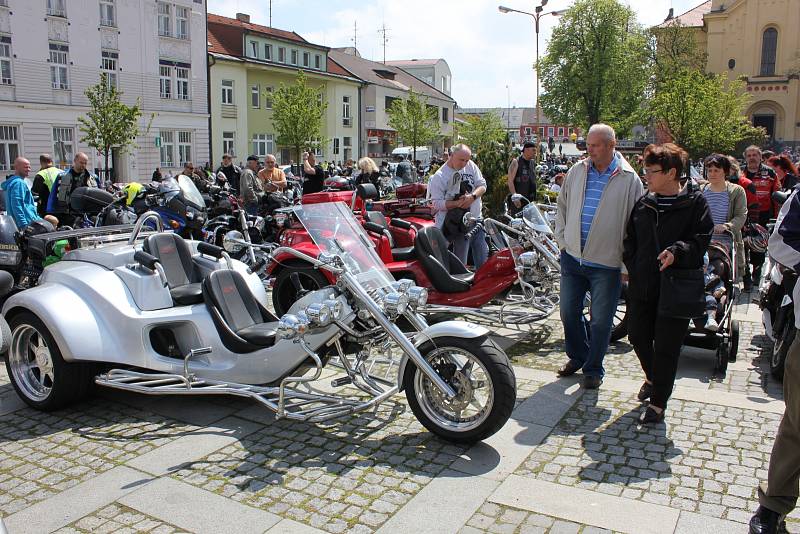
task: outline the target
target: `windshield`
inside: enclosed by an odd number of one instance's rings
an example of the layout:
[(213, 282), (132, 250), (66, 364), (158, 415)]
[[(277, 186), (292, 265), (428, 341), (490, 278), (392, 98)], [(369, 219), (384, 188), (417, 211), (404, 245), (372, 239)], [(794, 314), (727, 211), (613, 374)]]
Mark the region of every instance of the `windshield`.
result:
[(367, 290), (389, 287), (393, 279), (374, 249), (373, 243), (348, 206), (340, 202), (314, 204), (300, 205), (294, 208), (295, 215), (306, 229), (314, 242), (324, 254), (337, 255), (344, 260), (347, 270), (356, 277)]
[(185, 199), (194, 204), (198, 207), (201, 208), (205, 207), (205, 202), (201, 194), (192, 180), (188, 177), (184, 175), (179, 175), (177, 179), (180, 189), (183, 194)]
[(548, 234), (552, 234), (552, 230), (548, 222), (534, 203), (529, 203), (522, 211), (523, 219), (527, 225), (537, 231)]

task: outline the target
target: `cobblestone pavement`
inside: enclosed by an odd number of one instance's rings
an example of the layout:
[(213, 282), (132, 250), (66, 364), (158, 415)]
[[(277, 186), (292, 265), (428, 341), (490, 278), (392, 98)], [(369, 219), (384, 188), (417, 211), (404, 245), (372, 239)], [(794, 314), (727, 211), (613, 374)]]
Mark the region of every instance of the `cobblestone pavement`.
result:
[[(516, 367), (518, 386), (517, 408), (505, 428), (485, 443), (472, 446), (447, 444), (423, 429), (400, 394), (372, 411), (320, 425), (276, 420), (264, 409), (239, 399), (158, 399), (107, 392), (69, 410), (47, 414), (6, 403), (12, 394), (4, 368), (0, 373), (0, 472), (0, 511), (12, 534), (31, 532), (224, 532), (459, 532), (463, 533), (742, 532), (757, 504), (755, 486), (764, 478), (781, 410), (781, 386), (764, 371), (770, 346), (751, 306), (744, 299), (738, 308), (742, 320), (739, 356), (724, 377), (713, 375), (713, 354), (688, 348), (681, 360), (678, 384), (663, 425), (641, 429), (635, 420), (643, 407), (634, 399), (643, 375), (627, 339), (613, 344), (606, 359), (607, 381), (599, 391), (580, 390), (576, 379), (557, 380), (554, 373), (564, 362), (563, 333), (557, 315), (538, 325), (494, 329)], [(790, 532), (800, 532), (800, 513), (789, 518)]]

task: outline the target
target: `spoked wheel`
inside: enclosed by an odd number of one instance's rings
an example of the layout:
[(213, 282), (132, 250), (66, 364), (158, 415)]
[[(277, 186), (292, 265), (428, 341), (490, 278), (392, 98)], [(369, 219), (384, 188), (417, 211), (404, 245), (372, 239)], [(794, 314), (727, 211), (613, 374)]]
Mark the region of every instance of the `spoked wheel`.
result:
[(471, 443), (485, 439), (499, 430), (510, 417), (516, 398), (516, 385), (515, 376), (504, 352), (487, 337), (470, 340), (452, 337), (441, 337), (423, 344), (418, 350), (437, 372), (458, 393), (455, 398), (449, 399), (412, 363), (405, 369), (404, 384), (409, 404), (417, 419), (431, 432), (449, 441), (463, 443)]
[(56, 343), (43, 323), (31, 313), (22, 313), (13, 317), (10, 322), (11, 334), (11, 342), (6, 361), (7, 370), (13, 386), (22, 400), (32, 407), (47, 411), (61, 408), (86, 395), (91, 379), (84, 364), (64, 362)]
[[(614, 314), (610, 339), (611, 342), (619, 341), (627, 336), (627, 284), (623, 284), (621, 288), (621, 294)], [(590, 322), (590, 310), (591, 298), (589, 293), (587, 292), (585, 300), (583, 313), (586, 321)]]
[[(306, 291), (314, 291), (330, 285), (328, 279), (320, 272), (304, 261), (291, 261), (281, 270), (276, 279), (272, 291), (273, 306), (278, 317), (286, 313), (294, 302), (298, 300)], [(296, 273), (296, 277), (291, 276)]]

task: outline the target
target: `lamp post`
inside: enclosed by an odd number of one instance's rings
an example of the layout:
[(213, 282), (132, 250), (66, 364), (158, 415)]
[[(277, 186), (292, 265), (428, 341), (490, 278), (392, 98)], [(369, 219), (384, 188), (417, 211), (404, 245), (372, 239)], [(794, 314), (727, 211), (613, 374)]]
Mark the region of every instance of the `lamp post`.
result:
[(562, 14), (562, 11), (556, 10), (543, 13), (544, 6), (548, 3), (548, 0), (541, 0), (541, 4), (535, 8), (534, 13), (514, 9), (504, 6), (498, 6), (498, 10), (502, 13), (518, 13), (527, 15), (533, 17), (535, 23), (536, 45), (536, 61), (535, 65), (536, 79), (536, 109), (537, 129), (541, 121), (539, 99), (540, 88), (539, 75), (539, 44), (540, 22), (541, 17), (549, 15), (558, 16)]
[(510, 113), (511, 109), (510, 100), (510, 90), (509, 85), (506, 85), (507, 93), (507, 132), (510, 136), (510, 132), (508, 132), (510, 129)]

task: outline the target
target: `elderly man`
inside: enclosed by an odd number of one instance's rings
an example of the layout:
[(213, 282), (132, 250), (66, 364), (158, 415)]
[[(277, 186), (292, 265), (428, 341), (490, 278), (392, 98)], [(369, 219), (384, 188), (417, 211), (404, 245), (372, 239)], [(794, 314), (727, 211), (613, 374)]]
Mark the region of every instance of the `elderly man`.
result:
[(435, 211), (436, 225), (445, 230), (445, 235), (453, 246), (453, 253), (466, 265), (470, 247), (472, 252), (474, 266), (477, 270), (488, 259), (488, 247), (483, 230), (478, 228), (469, 240), (465, 234), (449, 234), (444, 227), (449, 212), (454, 212), (448, 216), (460, 218), (467, 210), (476, 218), (481, 218), (482, 196), (486, 191), (486, 182), (477, 166), (471, 159), (471, 149), (462, 143), (452, 147), (448, 160), (430, 179), (428, 186), (428, 196), (431, 200)]
[(86, 186), (89, 187), (97, 187), (98, 183), (97, 178), (87, 169), (88, 157), (85, 153), (80, 152), (75, 155), (72, 166), (67, 170), (59, 174), (52, 187), (47, 206), (47, 212), (55, 214), (68, 214), (70, 210), (70, 197), (73, 191), (78, 187)]
[(274, 192), (280, 192), (284, 191), (287, 185), (287, 180), (285, 174), (277, 165), (275, 156), (271, 154), (267, 154), (264, 161), (265, 167), (257, 173), (264, 191), (269, 193)]
[(232, 155), (225, 153), (222, 158), (222, 164), (217, 170), (217, 174), (221, 172), (226, 177), (227, 183), (230, 187), (237, 191), (239, 190), (239, 183), (242, 170), (241, 168), (233, 164)]
[[(773, 217), (775, 204), (772, 200), (772, 193), (780, 188), (775, 171), (762, 162), (763, 156), (761, 149), (757, 146), (752, 145), (745, 149), (743, 155), (746, 161), (746, 166), (742, 172), (741, 178), (749, 179), (755, 188), (758, 205), (755, 209), (751, 208), (748, 219), (766, 227), (771, 217)], [(752, 268), (752, 276), (749, 270), (745, 274), (744, 283), (746, 291), (754, 286), (758, 288), (761, 276), (761, 271), (765, 258), (765, 253), (748, 250), (749, 264)]]
[[(616, 138), (614, 130), (609, 125), (595, 124), (589, 130), (586, 141), (588, 158), (574, 165), (568, 172), (559, 195), (556, 225), (556, 236), (561, 252), (561, 284), (560, 313), (564, 328), (566, 351), (569, 360), (558, 372), (559, 376), (569, 376), (583, 369), (583, 387), (596, 390), (601, 384), (604, 373), (603, 361), (609, 343), (612, 324), (620, 293), (623, 245), (626, 226), (634, 204), (643, 193), (642, 181), (624, 157), (615, 151)], [(582, 311), (587, 290), (591, 294), (590, 323), (585, 325)]]
[[(6, 194), (6, 211), (14, 220), (19, 230), (23, 231), (36, 222), (42, 220), (37, 211), (31, 190), (27, 186), (25, 179), (30, 174), (31, 168), (29, 160), (18, 156), (14, 162), (14, 175), (10, 176), (1, 186)], [(54, 229), (50, 224), (39, 225), (39, 229), (36, 233)], [(50, 215), (44, 218), (54, 226), (58, 224), (58, 220)]]
[(247, 166), (242, 172), (240, 179), (240, 194), (239, 198), (247, 213), (253, 215), (257, 215), (263, 190), (260, 182), (257, 177), (257, 173), (259, 169), (259, 159), (257, 155), (252, 155), (247, 158)]

